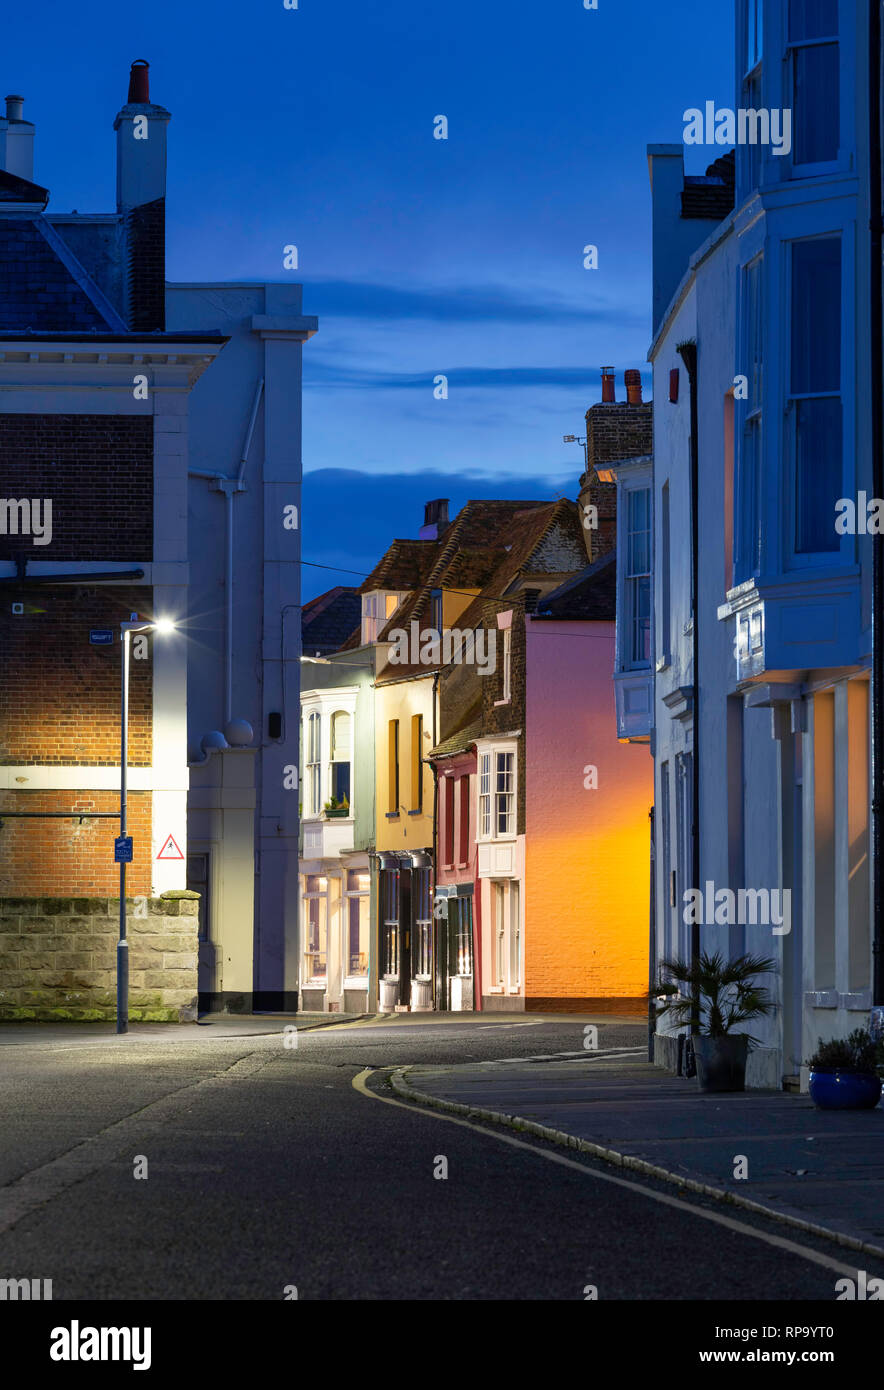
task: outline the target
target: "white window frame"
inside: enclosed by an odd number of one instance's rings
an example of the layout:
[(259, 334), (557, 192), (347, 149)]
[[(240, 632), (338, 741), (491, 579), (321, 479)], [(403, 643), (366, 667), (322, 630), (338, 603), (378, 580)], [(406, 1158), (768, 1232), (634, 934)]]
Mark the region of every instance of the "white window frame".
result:
[[(337, 707), (329, 714), (329, 732), (328, 747), (329, 751), (328, 766), (328, 780), (329, 796), (325, 799), (330, 800), (333, 786), (333, 769), (336, 763), (347, 761), (350, 770), (349, 777), (349, 792), (348, 797), (349, 815), (353, 816), (354, 770), (354, 713), (346, 707)], [(347, 760), (341, 759), (333, 760), (332, 755), (335, 750), (333, 735), (335, 720), (338, 715), (344, 715), (349, 721), (349, 756)]]
[[(517, 807), (518, 775), (517, 746), (513, 741), (481, 747), (478, 751), (479, 797), (477, 826), (478, 838), (482, 842), (515, 840), (517, 836)], [(507, 828), (500, 831), (498, 825), (503, 797), (508, 799)], [(498, 774), (509, 771), (511, 784), (505, 791), (498, 788)], [(512, 759), (510, 769), (501, 768), (500, 761), (503, 757)]]
[(370, 645), (377, 642), (379, 634), (396, 611), (405, 595), (397, 591), (375, 590), (362, 594), (361, 629), (361, 645)]
[[(787, 505), (781, 509), (785, 532), (782, 538), (784, 570), (792, 573), (804, 570), (833, 568), (852, 563), (855, 543), (851, 535), (842, 536), (837, 549), (816, 552), (796, 550), (797, 507), (797, 401), (834, 396), (834, 392), (810, 393), (792, 393), (792, 251), (796, 243), (829, 239), (839, 239), (841, 264), (840, 307), (841, 347), (839, 396), (841, 404), (842, 438), (840, 496), (855, 496), (854, 417), (850, 385), (854, 380), (854, 277), (853, 224), (843, 225), (832, 225), (820, 230), (805, 227), (804, 234), (786, 238), (781, 242), (784, 298), (784, 351), (782, 355), (782, 443), (780, 456), (785, 472), (783, 484)], [(833, 508), (831, 522), (834, 533), (835, 513)]]
[[(653, 490), (650, 482), (624, 487), (624, 500), (626, 504), (626, 526), (624, 530), (623, 561), (623, 611), (625, 620), (623, 628), (623, 659), (621, 667), (622, 671), (639, 671), (651, 669), (652, 660), (653, 548)], [(631, 574), (629, 555), (630, 544), (629, 515), (632, 497), (642, 493), (646, 494), (648, 513), (647, 538), (648, 570)], [(637, 617), (638, 619), (636, 597), (639, 591), (639, 582), (643, 579), (647, 580), (648, 600), (647, 622), (648, 626), (648, 658), (634, 658)]]
[[(330, 893), (330, 881), (326, 874), (312, 875), (304, 874), (302, 890), (302, 938), (304, 945), (302, 952), (303, 972), (302, 984), (306, 987), (322, 987), (327, 988), (328, 976)], [(324, 928), (325, 950), (312, 953), (306, 949), (309, 939), (309, 903), (312, 901), (324, 902)], [(318, 975), (308, 972), (307, 965), (308, 957), (315, 955), (325, 955), (325, 975)], [(314, 891), (307, 888), (307, 879), (316, 877), (326, 885)]]
[[(785, 58), (781, 106), (792, 110), (792, 152), (788, 159), (792, 178), (820, 177), (836, 172), (842, 167), (845, 149), (852, 140), (851, 122), (845, 120), (850, 102), (845, 103), (845, 5), (838, 3), (838, 33), (817, 38), (792, 40), (789, 35), (789, 5), (783, 5), (783, 37)], [(794, 97), (796, 54), (809, 48), (833, 44), (837, 45), (839, 82), (839, 132), (838, 147), (834, 158), (826, 161), (800, 162), (795, 158), (796, 120)], [(847, 84), (851, 101), (853, 97), (853, 84)]]
[[(330, 686), (301, 692), (302, 761), (304, 772), (303, 779), (302, 820), (318, 820), (322, 817), (324, 804), (331, 796), (332, 717), (341, 712), (350, 716), (350, 788), (348, 821), (354, 817), (359, 790), (356, 784), (356, 765), (355, 761), (357, 700), (360, 690), (357, 686)], [(312, 792), (310, 771), (315, 765), (307, 760), (310, 753), (310, 718), (315, 715), (319, 717), (319, 764), (318, 789), (314, 803)]]
[(304, 715), (305, 740), (305, 798), (305, 818), (315, 818), (321, 814), (323, 801), (322, 794), (322, 720), (319, 710), (311, 710)]
[[(342, 938), (341, 955), (343, 967), (344, 987), (352, 989), (367, 987), (371, 962), (371, 918), (369, 909), (369, 925), (368, 956), (365, 974), (352, 974), (349, 969), (350, 963), (349, 939), (350, 925), (350, 907), (353, 900), (368, 900), (370, 910), (371, 883), (368, 868), (354, 868), (345, 865), (343, 869), (343, 887)], [(352, 889), (348, 887), (350, 872), (368, 877), (368, 885), (363, 889)]]

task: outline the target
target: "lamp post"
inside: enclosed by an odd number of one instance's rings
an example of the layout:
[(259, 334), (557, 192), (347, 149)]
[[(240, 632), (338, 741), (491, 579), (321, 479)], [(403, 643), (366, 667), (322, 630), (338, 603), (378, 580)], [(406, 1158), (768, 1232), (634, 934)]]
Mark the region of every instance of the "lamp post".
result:
[[(174, 623), (168, 619), (160, 619), (154, 622), (141, 622), (134, 613), (130, 621), (120, 623), (122, 648), (121, 671), (121, 752), (120, 785), (120, 842), (125, 841), (127, 830), (127, 777), (130, 638), (133, 632), (140, 633), (151, 631), (168, 632), (174, 630)], [(121, 855), (119, 863), (119, 932), (116, 961), (117, 969), (117, 990), (116, 1033), (128, 1033), (129, 965), (126, 914), (126, 859)]]

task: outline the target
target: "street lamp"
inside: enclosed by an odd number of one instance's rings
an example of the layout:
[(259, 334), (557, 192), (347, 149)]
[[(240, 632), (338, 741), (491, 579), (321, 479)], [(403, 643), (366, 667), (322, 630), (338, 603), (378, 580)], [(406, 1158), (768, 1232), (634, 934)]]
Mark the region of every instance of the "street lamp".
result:
[(172, 619), (162, 618), (152, 622), (141, 622), (134, 613), (130, 621), (120, 622), (122, 649), (121, 674), (121, 758), (120, 781), (120, 836), (118, 842), (119, 876), (119, 935), (117, 949), (117, 992), (116, 1033), (128, 1033), (129, 967), (126, 922), (126, 866), (131, 857), (131, 843), (127, 844), (127, 783), (130, 638), (132, 634), (151, 631), (167, 633), (176, 629)]

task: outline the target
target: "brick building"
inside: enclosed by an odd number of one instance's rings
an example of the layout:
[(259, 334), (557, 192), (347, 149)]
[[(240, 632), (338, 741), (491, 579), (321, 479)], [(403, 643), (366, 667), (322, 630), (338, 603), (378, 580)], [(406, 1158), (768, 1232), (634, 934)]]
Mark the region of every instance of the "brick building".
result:
[[(300, 286), (168, 285), (165, 278), (166, 133), (171, 114), (150, 100), (146, 62), (133, 63), (127, 102), (115, 118), (117, 209), (107, 214), (54, 213), (33, 169), (34, 127), (24, 119), (22, 98), (8, 97), (0, 128), (0, 914), (0, 1017), (113, 1017), (111, 923), (119, 901), (113, 842), (119, 828), (121, 620), (171, 618), (176, 631), (133, 636), (129, 712), (129, 829), (135, 845), (127, 882), (133, 900), (131, 1017), (194, 1017), (198, 991), (206, 1003), (249, 1008), (297, 1005), (296, 951), (297, 799), (283, 797), (283, 767), (297, 762), (298, 625), (284, 616), (299, 604), (300, 348), (316, 324), (300, 315)], [(239, 571), (234, 603), (234, 513)]]

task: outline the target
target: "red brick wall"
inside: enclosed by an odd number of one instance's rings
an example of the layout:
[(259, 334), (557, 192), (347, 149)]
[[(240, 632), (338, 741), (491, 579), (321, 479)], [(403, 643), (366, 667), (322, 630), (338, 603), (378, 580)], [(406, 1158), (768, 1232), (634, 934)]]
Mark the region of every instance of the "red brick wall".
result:
[(35, 498), (52, 500), (52, 539), (48, 545), (34, 545), (31, 536), (0, 535), (0, 560), (22, 556), (41, 561), (118, 561), (151, 562), (153, 551), (153, 421), (151, 416), (124, 416), (0, 414), (0, 495), (7, 498)]
[[(119, 866), (113, 861), (114, 839), (119, 833), (119, 821), (108, 819), (80, 822), (70, 819), (3, 819), (3, 812), (86, 811), (119, 813), (119, 791), (70, 789), (46, 791), (0, 790), (0, 896), (116, 896), (119, 890)], [(151, 892), (151, 793), (135, 791), (128, 794), (128, 831), (133, 837), (133, 861), (127, 868), (127, 897)]]
[[(132, 612), (151, 613), (150, 588), (95, 587), (32, 586), (0, 591), (0, 764), (36, 763), (63, 766), (120, 764), (120, 641), (106, 647), (89, 645), (90, 628), (112, 628), (119, 635), (119, 622)], [(129, 760), (131, 766), (149, 766), (152, 761), (152, 667), (149, 647), (146, 659), (130, 661)], [(23, 601), (27, 610), (23, 616), (12, 615), (12, 601)]]

